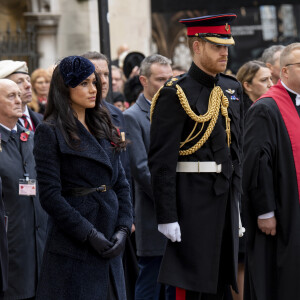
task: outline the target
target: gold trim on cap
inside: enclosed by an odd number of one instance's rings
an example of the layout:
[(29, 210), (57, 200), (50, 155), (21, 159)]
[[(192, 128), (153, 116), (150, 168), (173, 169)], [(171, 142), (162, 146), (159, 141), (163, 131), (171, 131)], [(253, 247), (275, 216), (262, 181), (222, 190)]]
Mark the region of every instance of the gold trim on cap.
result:
[(235, 45), (235, 41), (234, 41), (233, 37), (226, 39), (215, 37), (204, 37), (205, 40), (206, 38), (206, 40), (215, 44), (224, 45)]

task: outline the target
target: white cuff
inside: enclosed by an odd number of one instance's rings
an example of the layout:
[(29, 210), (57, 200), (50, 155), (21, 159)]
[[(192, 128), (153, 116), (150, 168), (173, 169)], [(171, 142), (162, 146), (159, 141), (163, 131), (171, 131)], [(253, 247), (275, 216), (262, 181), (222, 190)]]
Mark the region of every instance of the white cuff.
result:
[(274, 211), (272, 211), (267, 213), (266, 213), (258, 216), (258, 219), (266, 219), (274, 217), (275, 213), (274, 215)]

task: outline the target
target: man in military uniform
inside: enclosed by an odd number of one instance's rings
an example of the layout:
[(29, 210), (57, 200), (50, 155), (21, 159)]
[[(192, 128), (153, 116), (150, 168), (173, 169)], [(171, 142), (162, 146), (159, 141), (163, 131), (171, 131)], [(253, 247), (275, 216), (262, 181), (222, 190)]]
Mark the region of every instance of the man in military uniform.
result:
[(226, 69), (228, 57), (228, 46), (235, 44), (230, 31), (230, 23), (237, 17), (233, 13), (180, 20), (186, 26), (193, 62), (188, 72), (170, 80), (159, 90), (152, 100), (151, 115), (152, 121), (150, 137), (149, 166), (152, 177), (152, 183), (159, 231), (169, 239), (160, 269), (159, 282), (176, 287), (177, 299), (222, 299), (226, 286), (230, 285), (237, 291), (236, 281), (239, 227), (238, 206), (241, 191), (242, 115), (242, 90), (238, 81), (231, 77), (222, 74)]

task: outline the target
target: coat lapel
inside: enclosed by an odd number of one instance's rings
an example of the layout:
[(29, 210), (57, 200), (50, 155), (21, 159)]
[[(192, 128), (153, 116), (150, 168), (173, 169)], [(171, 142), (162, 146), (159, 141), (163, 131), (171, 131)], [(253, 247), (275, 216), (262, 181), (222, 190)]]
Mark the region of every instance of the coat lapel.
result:
[(110, 114), (112, 119), (112, 123), (117, 127), (120, 127), (121, 126), (118, 115), (104, 99), (102, 102), (105, 107), (106, 107)]
[(146, 113), (146, 116), (149, 121), (150, 119), (150, 106), (143, 94), (140, 94), (140, 95), (136, 103), (140, 108), (142, 111)]
[(103, 147), (102, 148), (103, 143), (99, 143), (95, 137), (87, 131), (84, 127), (80, 122), (76, 120), (78, 129), (78, 135), (80, 139), (81, 143), (81, 147), (79, 150), (70, 148), (66, 142), (60, 130), (56, 126), (56, 130), (59, 146), (62, 153), (70, 154), (91, 159), (101, 163), (112, 169), (112, 165), (109, 157), (107, 153)]
[[(21, 126), (17, 123), (18, 138), (19, 140), (20, 145), (20, 149), (23, 159), (25, 162), (30, 160), (30, 156), (32, 156), (34, 142), (32, 141), (34, 137), (34, 133), (33, 132), (28, 130)], [(27, 141), (24, 141), (20, 140), (20, 137), (22, 133), (27, 133), (28, 135)]]

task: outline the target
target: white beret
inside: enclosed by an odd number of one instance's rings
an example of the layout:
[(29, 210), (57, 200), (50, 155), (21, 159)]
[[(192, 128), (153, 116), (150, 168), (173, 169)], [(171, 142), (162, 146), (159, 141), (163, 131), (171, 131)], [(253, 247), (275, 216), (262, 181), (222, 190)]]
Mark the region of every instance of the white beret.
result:
[(5, 60), (1, 60), (0, 63), (0, 79), (6, 78), (7, 77), (14, 73), (24, 73), (28, 74), (28, 69), (27, 65), (25, 61), (21, 61)]

